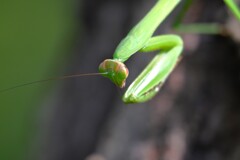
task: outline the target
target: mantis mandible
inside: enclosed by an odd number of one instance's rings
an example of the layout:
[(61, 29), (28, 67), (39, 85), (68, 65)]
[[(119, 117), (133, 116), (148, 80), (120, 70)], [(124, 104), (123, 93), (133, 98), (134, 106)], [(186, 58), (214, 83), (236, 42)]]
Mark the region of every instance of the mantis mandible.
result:
[[(170, 14), (180, 1), (181, 0), (159, 0), (151, 10), (147, 14), (127, 35), (120, 43), (117, 47), (113, 55), (113, 59), (107, 59), (102, 62), (99, 67), (99, 73), (105, 73), (103, 76), (107, 77), (114, 83), (121, 88), (125, 86), (125, 82), (127, 77), (129, 73), (127, 68), (124, 63), (127, 60), (134, 54), (137, 52), (148, 52), (160, 50), (160, 51), (135, 80), (134, 80), (125, 93), (122, 99), (125, 103), (139, 103), (147, 101), (154, 97), (160, 89), (161, 86), (165, 81), (176, 65), (182, 52), (183, 48), (183, 41), (179, 36), (175, 35), (169, 35), (153, 36), (154, 32), (164, 19)], [(240, 20), (240, 13), (235, 4), (232, 0), (225, 0), (225, 2), (230, 9), (236, 17)]]

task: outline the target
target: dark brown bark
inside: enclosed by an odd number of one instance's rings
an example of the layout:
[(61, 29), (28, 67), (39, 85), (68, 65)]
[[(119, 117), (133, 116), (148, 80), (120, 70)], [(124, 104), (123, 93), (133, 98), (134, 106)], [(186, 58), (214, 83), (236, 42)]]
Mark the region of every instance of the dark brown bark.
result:
[[(67, 81), (60, 94), (55, 97), (53, 105), (51, 104), (52, 111), (49, 115), (46, 135), (42, 159), (51, 160), (82, 160), (89, 156), (88, 160), (106, 159), (111, 160), (154, 160), (165, 159), (178, 160), (182, 159), (191, 160), (240, 160), (240, 111), (239, 54), (239, 45), (229, 37), (215, 36), (184, 35), (186, 49), (181, 62), (163, 87), (160, 93), (152, 100), (143, 104), (125, 105), (121, 100), (122, 91), (118, 90), (111, 82), (103, 77), (75, 79)], [(83, 19), (84, 29), (83, 36), (77, 45), (72, 64), (72, 72), (95, 72), (100, 62), (106, 58), (111, 58), (115, 47), (131, 28), (153, 5), (155, 1), (123, 0), (114, 0), (110, 1), (98, 0), (84, 0), (83, 5)], [(187, 16), (192, 19), (207, 22), (224, 22), (228, 15), (222, 2), (218, 0), (200, 1), (194, 6), (197, 12)], [(130, 77), (127, 81), (128, 85), (144, 67), (154, 54), (138, 54), (127, 62), (130, 72)], [(162, 34), (169, 30), (174, 18), (178, 12), (179, 7), (159, 29), (157, 34)]]

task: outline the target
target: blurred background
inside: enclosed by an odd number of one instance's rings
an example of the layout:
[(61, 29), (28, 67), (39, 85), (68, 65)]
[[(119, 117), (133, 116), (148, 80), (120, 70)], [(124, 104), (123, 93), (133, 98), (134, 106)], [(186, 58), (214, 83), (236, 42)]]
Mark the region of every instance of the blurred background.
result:
[[(240, 160), (240, 82), (240, 68), (239, 25), (228, 11), (222, 0), (196, 0), (184, 19), (185, 23), (202, 22), (216, 22), (226, 26), (228, 36), (214, 35), (181, 34), (185, 43), (185, 48), (182, 60), (171, 75), (159, 94), (147, 103), (126, 105), (121, 100), (124, 90), (119, 89), (107, 79), (100, 77), (86, 77), (55, 81), (27, 86), (6, 92), (0, 94), (0, 160), (25, 160), (29, 159), (44, 160), (165, 160)], [(111, 58), (115, 48), (119, 42), (128, 32), (146, 13), (155, 4), (156, 0), (38, 0), (8, 1), (0, 0), (0, 89), (2, 89), (32, 81), (72, 74), (97, 72), (99, 63), (107, 58)], [(126, 63), (130, 71), (130, 75), (127, 81), (127, 87), (153, 57), (154, 54), (136, 54)], [(156, 34), (162, 34), (173, 33), (172, 24), (182, 8), (181, 3), (158, 29)]]

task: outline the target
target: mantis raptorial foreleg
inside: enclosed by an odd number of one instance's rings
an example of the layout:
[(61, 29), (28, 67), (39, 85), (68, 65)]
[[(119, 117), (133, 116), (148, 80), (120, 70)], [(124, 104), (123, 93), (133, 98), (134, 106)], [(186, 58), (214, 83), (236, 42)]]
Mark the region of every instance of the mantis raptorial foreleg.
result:
[(161, 86), (172, 71), (175, 66), (176, 65), (183, 48), (183, 43), (180, 37), (179, 37), (175, 35), (166, 35), (162, 36), (157, 36), (150, 39), (146, 44), (140, 51), (143, 52), (149, 52), (159, 50), (161, 50), (154, 58), (150, 63), (143, 71), (134, 81), (127, 90), (123, 97), (123, 101), (129, 103), (133, 103), (144, 102), (152, 98), (159, 90)]

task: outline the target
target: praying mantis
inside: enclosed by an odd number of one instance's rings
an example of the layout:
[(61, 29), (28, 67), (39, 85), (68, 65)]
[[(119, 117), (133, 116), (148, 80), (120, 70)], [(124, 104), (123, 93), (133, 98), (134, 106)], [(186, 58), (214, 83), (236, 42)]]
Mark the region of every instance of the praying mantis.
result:
[[(183, 41), (179, 36), (175, 35), (167, 35), (153, 36), (154, 32), (161, 23), (174, 9), (180, 2), (180, 0), (159, 0), (155, 5), (139, 23), (134, 27), (120, 43), (117, 47), (113, 55), (113, 59), (107, 59), (102, 62), (99, 66), (99, 72), (104, 74), (103, 76), (107, 77), (115, 84), (119, 87), (123, 88), (127, 79), (129, 72), (124, 62), (130, 58), (134, 54), (138, 52), (149, 52), (161, 50), (158, 53), (142, 72), (132, 83), (127, 90), (123, 96), (122, 100), (126, 103), (138, 103), (145, 102), (153, 98), (157, 94), (160, 89), (161, 85), (165, 82), (169, 75), (173, 70), (176, 65), (183, 50)], [(240, 12), (237, 7), (233, 0), (223, 0), (238, 20), (240, 20)]]
[[(145, 102), (153, 98), (158, 92), (177, 64), (181, 56), (183, 49), (183, 41), (180, 36), (171, 34), (165, 35), (153, 36), (154, 32), (163, 21), (174, 9), (182, 0), (159, 0), (155, 5), (147, 14), (127, 35), (118, 45), (113, 55), (113, 59), (105, 59), (99, 66), (99, 73), (80, 74), (63, 76), (61, 77), (45, 79), (31, 82), (0, 90), (0, 93), (17, 88), (28, 85), (51, 80), (62, 79), (84, 76), (101, 75), (108, 78), (117, 86), (121, 88), (124, 87), (129, 73), (128, 69), (124, 63), (126, 61), (134, 54), (138, 52), (146, 53), (147, 52), (158, 51), (158, 53), (137, 78), (132, 83), (126, 91), (122, 99), (124, 103), (140, 103)], [(187, 26), (179, 24), (184, 15), (180, 14), (175, 25), (181, 32), (184, 27), (188, 27), (189, 31), (209, 34), (213, 33), (215, 34), (221, 31), (219, 29), (215, 24), (211, 25), (205, 24), (191, 25)], [(223, 0), (236, 18), (236, 19), (240, 21), (240, 11), (233, 0)], [(191, 0), (186, 0), (185, 7), (189, 7), (191, 3)], [(187, 10), (183, 10), (183, 13)]]

